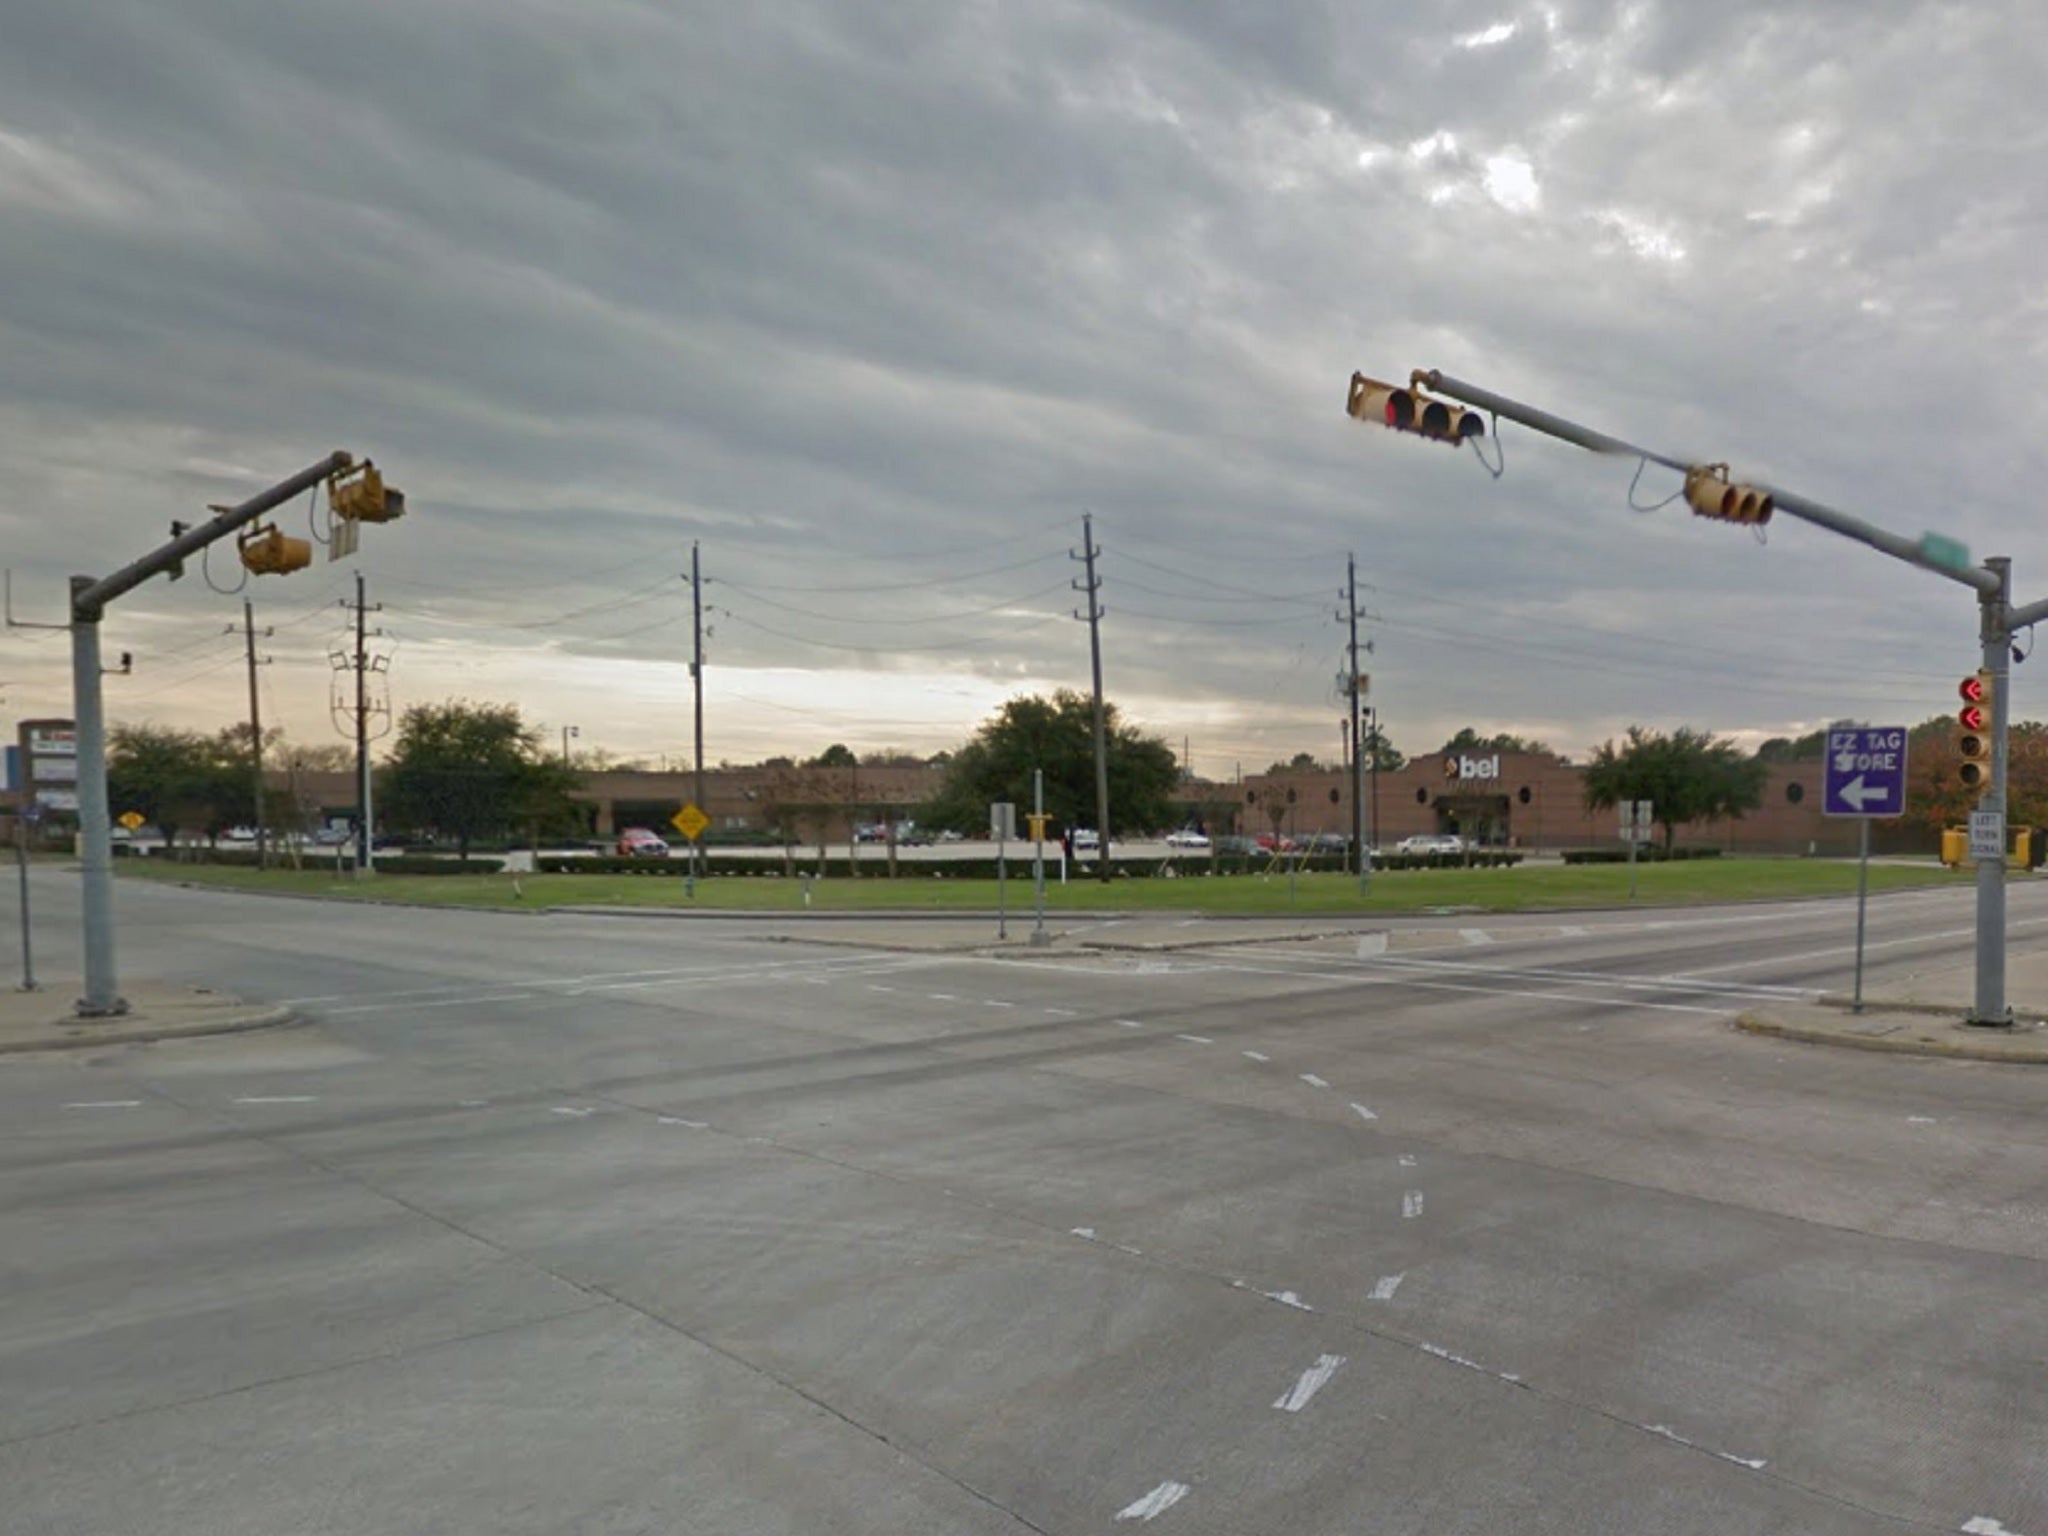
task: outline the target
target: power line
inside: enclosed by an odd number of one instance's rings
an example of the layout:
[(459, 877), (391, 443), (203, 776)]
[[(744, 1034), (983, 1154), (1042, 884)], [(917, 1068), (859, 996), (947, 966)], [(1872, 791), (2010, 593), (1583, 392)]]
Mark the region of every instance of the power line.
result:
[(1016, 597), (1000, 600), (987, 606), (941, 614), (899, 618), (872, 618), (823, 613), (811, 607), (787, 604), (776, 601), (729, 580), (722, 580), (719, 585), (773, 608), (830, 623), (857, 625), (898, 626), (957, 621), (961, 619), (981, 617), (1036, 600), (1067, 588), (1065, 580)]
[[(966, 572), (950, 573), (910, 582), (861, 585), (861, 591), (870, 593), (930, 589), (1023, 569), (1061, 559), (1063, 553), (1054, 551), (1022, 560)], [(824, 585), (751, 584), (756, 592), (763, 591), (791, 593), (844, 593), (848, 588), (844, 580)], [(737, 589), (737, 585), (724, 578), (707, 578), (706, 583), (733, 586)]]

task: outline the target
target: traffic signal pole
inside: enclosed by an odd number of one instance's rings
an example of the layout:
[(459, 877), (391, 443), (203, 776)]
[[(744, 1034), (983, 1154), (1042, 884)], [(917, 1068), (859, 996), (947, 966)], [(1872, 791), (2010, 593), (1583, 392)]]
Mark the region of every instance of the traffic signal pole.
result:
[(2009, 1026), (2014, 1021), (2006, 997), (2006, 841), (2004, 829), (2007, 791), (2010, 660), (2010, 559), (1992, 556), (1984, 565), (1999, 580), (1998, 592), (1979, 597), (1983, 667), (1991, 673), (1992, 774), (1990, 792), (1979, 801), (1979, 809), (1998, 814), (1999, 834), (1996, 856), (1976, 860), (1977, 918), (1975, 996), (1969, 1023), (1982, 1026)]
[(155, 575), (177, 570), (186, 558), (354, 464), (350, 454), (337, 452), (249, 499), (183, 531), (159, 548), (102, 579), (79, 575), (71, 578), (71, 624), (83, 913), (84, 993), (76, 1005), (79, 1017), (100, 1018), (126, 1013), (128, 1005), (117, 993), (112, 906), (112, 862), (100, 653), (100, 625), (107, 605)]
[[(1997, 813), (2001, 830), (1996, 854), (1976, 858), (1977, 913), (1974, 997), (1966, 1022), (1987, 1027), (2009, 1027), (2013, 1020), (2006, 998), (2006, 856), (2003, 829), (2006, 800), (2011, 635), (2048, 616), (2048, 601), (2012, 608), (2010, 559), (1999, 555), (1974, 568), (1956, 545), (1931, 534), (1917, 542), (1798, 494), (1757, 483), (1744, 489), (1766, 498), (1764, 517), (1771, 507), (1972, 589), (1978, 596), (1983, 667), (1991, 673), (1992, 770), (1990, 788), (1979, 803), (1982, 810)], [(1410, 393), (1426, 389), (1590, 451), (1657, 464), (1689, 477), (1726, 466), (1704, 466), (1633, 444), (1434, 370), (1416, 370)], [(1416, 407), (1406, 404), (1399, 420), (1390, 406), (1385, 423), (1399, 430), (1418, 431)], [(1362, 374), (1352, 386), (1353, 415), (1384, 392), (1361, 395)], [(1457, 442), (1455, 435), (1423, 431), (1421, 435)]]

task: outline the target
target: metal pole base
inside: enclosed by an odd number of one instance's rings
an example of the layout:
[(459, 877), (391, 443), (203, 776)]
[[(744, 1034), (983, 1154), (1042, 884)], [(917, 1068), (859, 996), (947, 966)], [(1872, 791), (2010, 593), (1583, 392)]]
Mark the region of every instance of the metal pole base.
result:
[(1965, 1027), (1984, 1029), (2011, 1029), (2015, 1027), (2015, 1019), (2012, 1011), (2009, 1007), (2002, 1017), (1985, 1018), (1973, 1012), (1963, 1020)]
[(1041, 929), (1037, 929), (1031, 934), (1029, 942), (1031, 947), (1037, 948), (1042, 947), (1048, 947), (1051, 941), (1050, 935)]
[(75, 1008), (76, 1017), (83, 1019), (96, 1019), (117, 1017), (125, 1015), (130, 1011), (130, 1005), (125, 998), (116, 997), (110, 1007), (98, 1008), (91, 1006), (85, 998), (78, 999)]

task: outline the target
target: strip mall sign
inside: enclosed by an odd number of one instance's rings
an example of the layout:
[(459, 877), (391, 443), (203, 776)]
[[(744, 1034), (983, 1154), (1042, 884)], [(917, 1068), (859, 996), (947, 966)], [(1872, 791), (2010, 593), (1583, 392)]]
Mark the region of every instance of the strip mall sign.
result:
[(1445, 755), (1443, 770), (1446, 779), (1459, 782), (1495, 781), (1500, 778), (1500, 758), (1498, 754), (1479, 758), (1461, 755)]

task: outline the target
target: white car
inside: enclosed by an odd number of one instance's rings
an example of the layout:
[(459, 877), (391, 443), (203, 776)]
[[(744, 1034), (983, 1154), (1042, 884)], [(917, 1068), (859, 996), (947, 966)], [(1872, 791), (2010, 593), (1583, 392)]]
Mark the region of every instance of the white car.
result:
[(1071, 834), (1071, 846), (1075, 852), (1099, 850), (1100, 845), (1099, 833), (1092, 829), (1074, 829)]
[(1169, 848), (1206, 849), (1211, 848), (1211, 839), (1205, 834), (1193, 828), (1183, 828), (1169, 834), (1164, 840)]
[(1465, 851), (1462, 837), (1450, 834), (1421, 834), (1402, 839), (1394, 848), (1397, 854), (1459, 854)]

